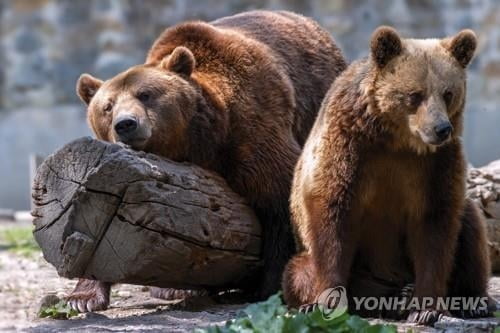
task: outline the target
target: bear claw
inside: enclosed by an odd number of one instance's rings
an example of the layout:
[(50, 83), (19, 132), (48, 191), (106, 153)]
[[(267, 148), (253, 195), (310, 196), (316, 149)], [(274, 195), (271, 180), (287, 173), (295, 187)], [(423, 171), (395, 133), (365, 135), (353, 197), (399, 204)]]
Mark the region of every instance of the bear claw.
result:
[(102, 298), (94, 295), (75, 295), (67, 297), (67, 304), (73, 309), (81, 313), (99, 311), (107, 309), (109, 302)]
[(185, 299), (190, 297), (205, 296), (209, 293), (205, 290), (184, 290), (178, 289), (168, 288), (150, 287), (150, 296), (156, 298), (166, 300), (172, 300)]
[(91, 280), (80, 280), (70, 295), (66, 297), (66, 302), (72, 309), (81, 313), (99, 311), (107, 309), (109, 305), (110, 297), (109, 299), (110, 284), (103, 282)]
[(312, 312), (317, 308), (317, 304), (315, 303), (311, 304), (304, 304), (299, 307), (298, 312), (306, 314)]
[(439, 320), (440, 320), (443, 315), (444, 314), (440, 311), (434, 310), (424, 310), (420, 311), (414, 311), (409, 314), (407, 321), (411, 323), (415, 323), (421, 325), (425, 325), (430, 326), (432, 325)]

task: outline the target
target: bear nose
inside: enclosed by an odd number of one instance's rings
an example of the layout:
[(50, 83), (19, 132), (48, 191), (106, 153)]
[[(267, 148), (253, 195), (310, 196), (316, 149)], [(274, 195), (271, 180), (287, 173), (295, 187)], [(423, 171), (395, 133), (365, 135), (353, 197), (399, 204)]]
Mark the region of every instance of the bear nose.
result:
[(133, 132), (137, 129), (138, 125), (137, 120), (134, 118), (129, 116), (118, 120), (115, 124), (114, 128), (117, 134), (120, 135), (125, 135), (129, 134)]
[(448, 122), (444, 122), (435, 126), (434, 129), (436, 135), (439, 139), (439, 140), (443, 141), (447, 139), (451, 133), (453, 129), (452, 125)]

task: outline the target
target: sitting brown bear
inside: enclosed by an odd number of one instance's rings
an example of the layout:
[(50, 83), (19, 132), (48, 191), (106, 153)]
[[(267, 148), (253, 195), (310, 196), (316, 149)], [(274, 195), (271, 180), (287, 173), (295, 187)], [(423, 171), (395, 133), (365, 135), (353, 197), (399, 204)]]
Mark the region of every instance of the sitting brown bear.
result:
[[(291, 208), (300, 253), (291, 260), (284, 273), (283, 288), (286, 301), (291, 306), (313, 303), (323, 291), (344, 286), (349, 296), (389, 296), (413, 281), (415, 300), (425, 297), (433, 303), (429, 307), (405, 313), (408, 320), (428, 324), (436, 320), (442, 312), (436, 307), (438, 296), (476, 297), (488, 300), (487, 289), (490, 267), (484, 224), (473, 203), (465, 199), (465, 175), (466, 167), (461, 139), (466, 91), (466, 68), (473, 56), (477, 42), (473, 31), (465, 30), (451, 38), (426, 40), (402, 39), (393, 28), (381, 27), (372, 36), (370, 57), (351, 64), (335, 81), (328, 93), (297, 165), (292, 189)], [(487, 315), (490, 310), (486, 307), (463, 312), (456, 310), (453, 314), (469, 316)]]
[[(289, 219), (288, 202), (294, 166), (327, 90), (331, 83), (346, 66), (343, 56), (328, 33), (311, 20), (289, 12), (255, 11), (220, 19), (210, 23), (196, 22), (185, 23), (166, 29), (150, 49), (146, 64), (133, 67), (105, 82), (85, 74), (80, 77), (77, 86), (78, 95), (88, 106), (88, 121), (93, 131), (100, 140), (125, 143), (136, 149), (153, 153), (178, 161), (187, 161), (217, 172), (223, 176), (234, 191), (243, 196), (254, 209), (263, 226), (263, 265), (261, 281), (248, 289), (258, 289), (259, 299), (278, 291), (284, 266), (295, 250)], [(110, 283), (81, 279), (68, 300), (73, 307), (81, 311), (92, 311), (106, 308), (109, 302)]]

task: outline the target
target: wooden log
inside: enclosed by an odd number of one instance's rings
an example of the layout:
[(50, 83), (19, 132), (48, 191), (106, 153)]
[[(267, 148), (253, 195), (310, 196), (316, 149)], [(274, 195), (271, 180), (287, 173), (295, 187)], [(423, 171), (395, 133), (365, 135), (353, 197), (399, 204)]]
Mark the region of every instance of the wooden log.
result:
[(33, 186), (34, 235), (47, 261), (54, 265), (61, 276), (71, 278), (87, 278), (110, 282), (136, 284), (178, 288), (233, 288), (253, 277), (260, 266), (261, 229), (256, 217), (242, 198), (232, 192), (220, 176), (196, 166), (169, 161), (152, 154), (134, 151), (120, 145), (107, 143), (89, 138), (81, 138), (70, 143), (46, 159), (37, 171)]

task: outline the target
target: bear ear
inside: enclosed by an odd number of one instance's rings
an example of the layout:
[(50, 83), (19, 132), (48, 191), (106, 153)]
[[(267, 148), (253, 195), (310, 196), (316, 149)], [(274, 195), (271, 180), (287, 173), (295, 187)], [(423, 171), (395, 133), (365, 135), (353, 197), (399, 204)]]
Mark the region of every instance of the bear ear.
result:
[(76, 89), (78, 95), (83, 102), (88, 105), (93, 97), (101, 86), (103, 81), (98, 79), (94, 77), (89, 74), (82, 74), (79, 78), (77, 82)]
[(381, 26), (375, 30), (371, 38), (371, 54), (372, 58), (379, 68), (383, 68), (387, 63), (402, 52), (403, 48), (401, 39), (395, 29), (391, 27), (385, 26)]
[(464, 69), (471, 61), (474, 55), (477, 45), (477, 38), (475, 34), (472, 30), (466, 29), (461, 31), (456, 35), (454, 37), (448, 38), (443, 41), (444, 46), (450, 53), (459, 63)]
[(195, 67), (195, 60), (194, 56), (188, 48), (181, 46), (175, 48), (171, 54), (162, 60), (161, 65), (160, 65), (163, 69), (188, 76), (190, 76), (193, 71)]

